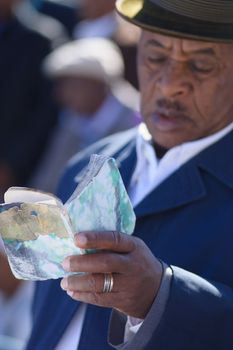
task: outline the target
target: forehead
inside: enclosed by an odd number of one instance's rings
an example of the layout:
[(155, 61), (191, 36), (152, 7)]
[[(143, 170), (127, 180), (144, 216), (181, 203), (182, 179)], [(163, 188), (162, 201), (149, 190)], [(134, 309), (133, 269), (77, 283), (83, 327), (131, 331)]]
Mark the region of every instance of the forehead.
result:
[(210, 42), (194, 40), (178, 38), (159, 34), (147, 31), (142, 31), (141, 39), (139, 45), (139, 51), (143, 49), (157, 47), (164, 49), (168, 51), (178, 51), (184, 54), (201, 53), (215, 56), (219, 58), (225, 58), (229, 55), (233, 55), (233, 44)]

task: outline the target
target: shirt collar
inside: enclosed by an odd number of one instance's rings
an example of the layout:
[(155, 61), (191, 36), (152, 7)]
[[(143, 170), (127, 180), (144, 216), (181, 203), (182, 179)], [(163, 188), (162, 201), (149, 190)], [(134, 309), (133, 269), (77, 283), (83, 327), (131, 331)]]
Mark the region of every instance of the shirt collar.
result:
[(150, 171), (152, 176), (155, 170), (159, 167), (166, 166), (174, 162), (178, 165), (177, 168), (183, 164), (205, 149), (218, 141), (233, 130), (233, 122), (227, 126), (219, 131), (211, 135), (198, 140), (187, 142), (169, 149), (162, 159), (160, 160), (157, 158), (156, 153), (152, 145), (152, 137), (144, 123), (140, 124), (137, 135), (136, 144), (137, 162), (135, 170), (132, 179), (137, 178), (141, 172), (147, 167)]

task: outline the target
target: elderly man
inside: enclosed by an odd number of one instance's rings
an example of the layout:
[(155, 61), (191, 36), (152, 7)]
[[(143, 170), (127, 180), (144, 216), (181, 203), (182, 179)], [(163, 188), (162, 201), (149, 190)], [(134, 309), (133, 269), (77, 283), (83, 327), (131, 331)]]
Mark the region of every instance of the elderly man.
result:
[(70, 277), (62, 280), (61, 285), (68, 295), (63, 295), (58, 282), (38, 285), (34, 310), (35, 326), (28, 349), (62, 349), (96, 349), (112, 349), (106, 342), (109, 310), (86, 305), (88, 303), (114, 309), (110, 326), (110, 343), (118, 349), (133, 350), (167, 350), (171, 349), (188, 350), (230, 350), (233, 346), (233, 276), (232, 272), (233, 228), (233, 104), (232, 100), (233, 76), (233, 1), (149, 0), (118, 0), (117, 9), (126, 18), (144, 29), (139, 44), (138, 68), (141, 94), (141, 112), (146, 125), (102, 141), (77, 157), (61, 182), (60, 193), (63, 199), (67, 198), (76, 186), (74, 178), (87, 163), (91, 153), (102, 153), (114, 156), (118, 160), (120, 171), (136, 212), (137, 222), (133, 238), (116, 232), (86, 232), (77, 234), (76, 243), (81, 248), (96, 248), (100, 250), (97, 254), (67, 257), (63, 266), (69, 271), (85, 271), (87, 275)]

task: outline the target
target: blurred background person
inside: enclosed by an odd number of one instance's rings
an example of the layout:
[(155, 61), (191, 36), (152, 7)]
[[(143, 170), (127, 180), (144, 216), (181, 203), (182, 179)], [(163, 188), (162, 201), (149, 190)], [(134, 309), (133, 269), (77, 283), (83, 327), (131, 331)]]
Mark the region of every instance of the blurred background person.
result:
[(80, 20), (79, 4), (79, 0), (42, 0), (30, 0), (31, 3), (36, 10), (42, 14), (49, 16), (54, 18), (64, 25), (69, 35), (70, 39), (73, 37), (73, 31), (75, 27)]
[(109, 40), (101, 38), (94, 38), (75, 41), (60, 47), (48, 56), (44, 63), (44, 70), (54, 81), (54, 94), (57, 102), (60, 106), (59, 121), (43, 158), (30, 182), (30, 186), (44, 190), (54, 192), (61, 173), (68, 159), (76, 153), (103, 137), (132, 127), (138, 124), (140, 120), (135, 112), (138, 106), (138, 92), (123, 78), (124, 72), (124, 65), (121, 53), (117, 46)]
[(69, 40), (69, 35), (67, 30), (65, 26), (58, 20), (53, 17), (43, 13), (39, 12), (36, 8), (31, 2), (31, 0), (20, 0), (15, 7), (15, 13), (17, 17), (23, 24), (32, 29), (40, 33), (51, 41), (53, 49), (63, 44)]
[(18, 350), (23, 349), (31, 330), (31, 302), (34, 290), (34, 286), (32, 282), (19, 280), (15, 279), (12, 274), (3, 248), (3, 244), (0, 238), (0, 350)]
[(137, 49), (136, 46), (139, 38), (140, 32), (139, 28), (121, 19), (115, 11), (115, 0), (76, 0), (78, 5), (80, 17), (84, 20), (79, 21), (74, 29), (73, 37), (76, 39), (96, 37), (101, 37), (113, 40), (119, 47), (123, 56), (125, 68), (125, 78), (137, 88), (138, 84), (136, 68), (136, 53)]
[(78, 5), (80, 10), (81, 16), (84, 19), (79, 23), (77, 24), (74, 30), (74, 37), (77, 38), (97, 37), (112, 38), (115, 34), (117, 30), (118, 26), (117, 17), (115, 11), (115, 0), (79, 0)]
[(96, 37), (101, 37), (113, 40), (120, 48), (123, 56), (125, 67), (125, 78), (138, 89), (138, 83), (136, 69), (136, 45), (138, 41), (140, 33), (140, 29), (133, 25), (124, 21), (116, 14), (114, 6), (115, 0), (66, 0), (27, 0), (30, 1), (34, 8), (41, 13), (57, 19), (64, 25), (69, 35), (70, 39), (76, 39)]
[[(13, 185), (22, 186), (26, 184), (31, 173), (42, 153), (51, 131), (55, 124), (57, 115), (51, 100), (51, 85), (41, 72), (41, 64), (43, 60), (51, 51), (52, 39), (30, 28), (15, 14), (15, 7), (20, 2), (15, 0), (0, 0), (0, 119), (1, 127), (0, 150), (0, 200), (3, 201), (3, 195), (7, 188)], [(16, 280), (12, 274), (4, 252), (1, 246), (0, 254), (0, 349), (10, 350), (14, 343), (17, 350), (26, 340), (31, 328), (30, 313), (33, 283)], [(11, 345), (3, 340), (4, 335), (16, 340)]]
[(14, 7), (18, 0), (0, 0), (0, 53), (0, 119), (1, 127), (0, 150), (0, 200), (8, 187), (14, 185), (25, 185), (29, 177), (43, 150), (43, 148), (56, 121), (56, 115), (51, 100), (51, 94), (50, 85), (47, 79), (41, 74), (41, 63), (46, 55), (51, 51), (51, 41), (37, 32), (30, 29), (18, 20), (14, 14)]
[[(0, 118), (1, 128), (0, 151), (0, 200), (3, 201), (3, 195), (7, 188), (13, 185), (25, 186), (42, 153), (45, 145), (56, 122), (57, 114), (51, 96), (51, 85), (49, 81), (41, 72), (41, 63), (53, 48), (64, 43), (69, 38), (65, 28), (58, 20), (42, 15), (30, 5), (29, 0), (0, 0)], [(19, 350), (23, 349), (31, 329), (31, 306), (34, 284), (30, 282), (17, 280), (12, 274), (0, 239), (0, 350)]]

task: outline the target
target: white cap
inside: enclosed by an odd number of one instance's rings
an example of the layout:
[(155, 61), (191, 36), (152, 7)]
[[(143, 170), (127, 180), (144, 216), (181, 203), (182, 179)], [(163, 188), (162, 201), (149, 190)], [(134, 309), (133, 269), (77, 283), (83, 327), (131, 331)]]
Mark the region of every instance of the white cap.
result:
[(113, 42), (107, 39), (99, 38), (90, 38), (86, 39), (82, 39), (70, 42), (60, 47), (47, 56), (44, 62), (43, 69), (48, 76), (55, 78), (69, 75), (74, 76), (79, 76), (92, 78), (103, 81), (110, 84), (123, 78), (124, 68), (123, 58), (119, 49)]

